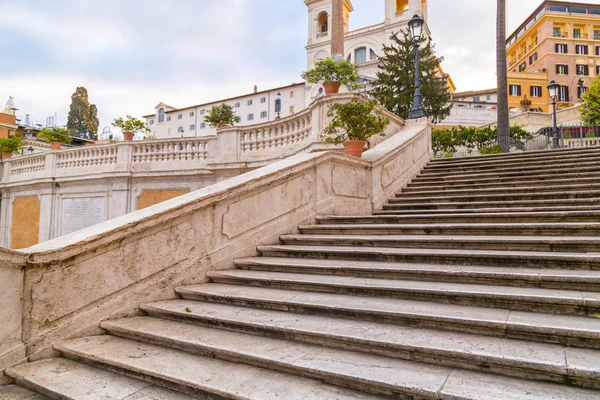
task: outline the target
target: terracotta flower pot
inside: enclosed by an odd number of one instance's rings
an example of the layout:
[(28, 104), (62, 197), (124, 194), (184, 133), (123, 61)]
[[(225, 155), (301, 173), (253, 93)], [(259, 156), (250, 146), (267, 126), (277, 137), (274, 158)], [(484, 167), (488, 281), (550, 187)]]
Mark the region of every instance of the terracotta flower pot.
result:
[(345, 151), (347, 155), (356, 157), (360, 158), (362, 155), (366, 142), (361, 140), (348, 140), (343, 143)]
[(13, 153), (1, 153), (1, 159), (4, 160), (10, 159), (13, 155)]
[(133, 141), (134, 135), (134, 133), (130, 132), (123, 132), (124, 140), (127, 141)]
[(342, 85), (338, 82), (327, 82), (323, 84), (325, 91), (325, 93), (326, 95), (338, 93), (341, 86)]
[(51, 147), (51, 150), (60, 150), (62, 148), (62, 144), (58, 142), (52, 142), (50, 143)]
[(231, 127), (231, 125), (227, 124), (219, 124), (217, 127), (217, 129), (223, 129)]

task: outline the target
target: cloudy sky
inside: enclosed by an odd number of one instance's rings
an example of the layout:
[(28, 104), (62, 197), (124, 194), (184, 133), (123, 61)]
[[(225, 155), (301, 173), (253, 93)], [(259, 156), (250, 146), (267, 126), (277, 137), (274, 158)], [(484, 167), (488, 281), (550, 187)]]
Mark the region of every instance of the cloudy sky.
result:
[[(306, 6), (302, 0), (6, 0), (0, 0), (0, 111), (10, 95), (14, 97), (21, 116), (28, 112), (36, 122), (44, 123), (46, 117), (57, 113), (59, 124), (65, 124), (72, 93), (80, 84), (88, 88), (91, 102), (98, 104), (102, 130), (114, 117), (126, 114), (141, 115), (152, 113), (159, 101), (181, 107), (250, 92), (255, 83), (262, 89), (298, 82), (306, 63), (304, 48), (307, 36)], [(460, 91), (495, 87), (495, 0), (430, 0), (429, 23), (437, 48), (437, 54), (445, 57), (444, 69), (451, 74)], [(384, 0), (352, 0), (355, 7), (351, 20), (351, 29), (382, 22), (384, 13)], [(507, 0), (509, 33), (540, 4), (542, 0)]]

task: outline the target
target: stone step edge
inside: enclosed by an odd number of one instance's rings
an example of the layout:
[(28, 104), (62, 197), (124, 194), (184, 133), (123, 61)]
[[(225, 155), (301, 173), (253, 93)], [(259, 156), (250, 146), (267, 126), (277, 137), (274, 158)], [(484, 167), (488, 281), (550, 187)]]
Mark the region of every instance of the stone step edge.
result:
[[(419, 281), (425, 284), (433, 284), (429, 287), (411, 288), (409, 284), (416, 281), (395, 280), (396, 283), (401, 282), (406, 283), (405, 287), (361, 284), (349, 282), (344, 283), (319, 282), (312, 280), (301, 280), (297, 278), (274, 277), (268, 274), (264, 277), (232, 275), (223, 271), (207, 273), (212, 282), (231, 285), (286, 289), (298, 291), (322, 292), (336, 294), (349, 294), (361, 296), (374, 296), (378, 298), (386, 298), (427, 301), (447, 304), (478, 305), (484, 303), (486, 307), (507, 309), (521, 311), (530, 311), (552, 313), (564, 315), (592, 316), (600, 313), (600, 300), (594, 300), (594, 292), (585, 292), (589, 297), (578, 291), (568, 291), (571, 295), (549, 297), (534, 292), (545, 290), (536, 288), (517, 288), (528, 289), (532, 293), (518, 294), (514, 293), (504, 294), (499, 290), (494, 293), (484, 290), (491, 288), (502, 288), (502, 286), (491, 286), (471, 284), (447, 284), (451, 285), (470, 286), (471, 290), (441, 289), (434, 287), (435, 282)], [(578, 293), (582, 294), (580, 298), (574, 298)], [(373, 280), (386, 280), (373, 278)]]
[(600, 257), (590, 253), (583, 253), (575, 255), (570, 253), (531, 251), (471, 250), (426, 248), (425, 249), (371, 247), (313, 246), (283, 245), (262, 245), (257, 247), (257, 251), (263, 256), (300, 258), (305, 257), (315, 259), (326, 259), (370, 261), (403, 261), (414, 262), (437, 263), (441, 262), (456, 265), (467, 262), (487, 265), (502, 266), (509, 262), (519, 266), (532, 265), (538, 268), (555, 268), (557, 264), (566, 269), (573, 270), (585, 269), (594, 270), (600, 270)]
[[(242, 293), (228, 294), (210, 292), (207, 288), (222, 287), (239, 288), (240, 286), (210, 283), (199, 285), (175, 288), (176, 293), (183, 299), (254, 308), (313, 314), (353, 319), (359, 318), (369, 321), (412, 326), (429, 329), (440, 329), (457, 332), (473, 333), (488, 336), (501, 337), (565, 345), (584, 348), (600, 349), (600, 332), (578, 330), (572, 327), (572, 323), (568, 324), (548, 323), (544, 324), (516, 323), (507, 320), (506, 317), (493, 320), (489, 318), (477, 320), (478, 312), (488, 312), (489, 308), (463, 305), (444, 305), (463, 310), (464, 317), (458, 318), (445, 313), (439, 304), (423, 301), (395, 299), (390, 300), (399, 303), (421, 304), (431, 308), (435, 312), (423, 313), (394, 311), (389, 309), (381, 310), (369, 306), (369, 300), (365, 301), (367, 305), (359, 307), (347, 305), (341, 306), (331, 306), (325, 301), (317, 304), (297, 301), (261, 298), (254, 295), (254, 290), (263, 292), (263, 288), (250, 287)], [(287, 293), (300, 294), (307, 292), (290, 290), (280, 290)], [(575, 316), (568, 318), (582, 321), (588, 317)], [(322, 296), (340, 296), (328, 293), (321, 293)], [(547, 318), (551, 321), (555, 314), (547, 314)], [(470, 315), (470, 319), (465, 316)]]
[[(349, 351), (343, 347), (351, 343), (351, 351), (414, 362), (462, 368), (479, 372), (488, 371), (518, 378), (525, 374), (531, 379), (590, 387), (600, 388), (600, 367), (595, 371), (587, 371), (583, 368), (565, 364), (564, 369), (541, 360), (535, 360), (533, 355), (527, 361), (523, 360), (508, 358), (503, 354), (491, 354), (491, 352), (482, 352), (475, 354), (424, 346), (414, 346), (409, 343), (395, 343), (378, 340), (313, 331), (299, 328), (295, 329), (285, 328), (269, 325), (267, 321), (256, 323), (196, 314), (183, 311), (179, 312), (163, 309), (151, 303), (143, 305), (142, 309), (152, 317), (180, 323), (185, 322), (211, 329), (221, 329), (259, 337), (263, 340), (272, 341), (290, 341)], [(131, 339), (140, 340), (175, 348), (184, 348), (177, 340), (166, 340), (163, 335), (137, 331), (120, 323), (124, 321), (102, 323), (102, 328), (114, 335)], [(207, 344), (206, 349), (211, 355), (215, 354), (218, 358), (230, 356), (231, 352), (226, 349), (220, 351)], [(436, 331), (423, 329), (423, 333), (435, 338)], [(228, 361), (245, 362), (244, 356), (235, 357)], [(496, 340), (517, 341), (513, 339), (492, 338)], [(558, 348), (563, 349), (561, 345), (546, 345)]]
[(241, 258), (234, 261), (235, 268), (256, 271), (287, 272), (292, 273), (374, 278), (457, 283), (472, 283), (484, 285), (522, 287), (564, 290), (564, 286), (568, 285), (571, 290), (596, 292), (600, 290), (600, 271), (587, 271), (579, 275), (565, 274), (563, 270), (524, 268), (505, 268), (496, 271), (493, 267), (479, 266), (456, 266), (444, 264), (429, 264), (423, 267), (416, 263), (392, 263), (398, 266), (392, 269), (388, 263), (374, 262), (340, 262), (336, 265), (331, 265), (325, 260), (307, 260), (321, 263), (311, 263), (304, 259), (297, 259), (266, 257)]
[(559, 162), (561, 166), (570, 167), (578, 165), (582, 162), (588, 163), (592, 163), (600, 160), (600, 153), (596, 154), (589, 154), (583, 157), (577, 156), (561, 157), (541, 159), (523, 158), (517, 158), (510, 160), (505, 160), (498, 162), (475, 162), (455, 163), (451, 165), (438, 165), (430, 163), (426, 165), (423, 171), (436, 171), (459, 170), (471, 169), (475, 170), (490, 169), (498, 169), (516, 167), (531, 167), (555, 165)]
[(559, 189), (564, 190), (568, 193), (573, 189), (585, 188), (586, 189), (600, 189), (600, 184), (596, 183), (594, 184), (591, 183), (587, 184), (557, 185), (548, 185), (548, 187), (529, 187), (525, 186), (511, 187), (485, 188), (446, 189), (438, 188), (433, 188), (430, 190), (413, 190), (403, 191), (395, 193), (395, 197), (408, 197), (426, 195), (452, 194), (478, 194), (504, 192), (508, 190), (515, 192), (547, 191)]
[[(493, 164), (492, 169), (488, 166), (469, 166), (465, 167), (459, 166), (453, 166), (447, 169), (439, 168), (429, 169), (426, 167), (420, 171), (419, 177), (432, 175), (437, 176), (443, 176), (454, 175), (458, 173), (479, 173), (483, 174), (500, 172), (504, 173), (521, 172), (525, 169), (529, 172), (538, 172), (544, 170), (548, 171), (551, 168), (556, 166), (556, 162), (550, 161), (544, 161), (542, 162), (533, 162), (515, 163), (507, 165), (499, 164)], [(579, 168), (594, 168), (596, 171), (598, 167), (598, 162), (594, 159), (591, 160), (587, 159), (580, 162), (574, 162), (565, 164), (561, 164), (561, 171), (579, 170)]]
[(552, 149), (534, 150), (523, 152), (519, 152), (504, 154), (481, 155), (449, 158), (435, 158), (430, 161), (431, 163), (448, 164), (452, 164), (455, 162), (462, 162), (465, 160), (498, 160), (514, 158), (520, 158), (524, 156), (536, 157), (551, 156), (555, 156), (569, 154), (590, 153), (594, 154), (600, 151), (600, 146), (589, 146), (584, 147), (561, 149)]

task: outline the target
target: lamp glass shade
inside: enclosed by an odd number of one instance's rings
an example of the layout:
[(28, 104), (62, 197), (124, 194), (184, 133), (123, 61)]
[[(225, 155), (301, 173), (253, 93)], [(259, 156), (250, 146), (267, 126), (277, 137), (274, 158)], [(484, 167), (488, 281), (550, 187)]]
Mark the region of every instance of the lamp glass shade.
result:
[(553, 100), (557, 97), (558, 88), (559, 86), (555, 81), (551, 81), (547, 88), (549, 93), (549, 97)]
[(415, 14), (411, 20), (408, 23), (411, 33), (413, 40), (417, 41), (421, 39), (423, 29), (424, 21), (419, 15)]

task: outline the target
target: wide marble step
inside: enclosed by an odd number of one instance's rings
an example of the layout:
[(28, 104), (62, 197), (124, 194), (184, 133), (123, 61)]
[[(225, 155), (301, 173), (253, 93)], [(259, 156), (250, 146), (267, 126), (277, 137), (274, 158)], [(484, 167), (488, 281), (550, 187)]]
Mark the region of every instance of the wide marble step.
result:
[[(18, 384), (48, 396), (53, 399), (92, 400), (106, 399), (115, 400), (190, 400), (198, 398), (161, 387), (111, 371), (64, 358), (55, 358), (14, 366), (8, 370), (8, 374), (15, 379)], [(30, 397), (16, 397), (13, 399), (29, 400)], [(12, 398), (4, 399), (0, 387), (0, 399), (7, 400)], [(31, 396), (31, 400), (39, 399)]]
[(594, 222), (576, 222), (574, 223), (453, 223), (409, 224), (329, 224), (303, 225), (299, 226), (299, 231), (304, 234), (323, 235), (485, 235), (515, 236), (519, 235), (530, 236), (600, 236), (600, 223)]
[[(417, 174), (412, 181), (436, 183), (440, 183), (469, 180), (488, 181), (491, 179), (507, 179), (524, 180), (539, 179), (542, 177), (555, 177), (556, 173), (552, 172), (556, 168), (556, 164), (551, 167), (536, 169), (523, 168), (512, 170), (499, 170), (486, 172), (484, 168), (480, 171), (461, 172), (450, 169), (445, 173)], [(576, 174), (579, 176), (587, 176), (587, 174), (596, 174), (600, 173), (600, 166), (594, 163), (593, 165), (579, 166), (573, 169), (561, 171), (561, 176), (572, 176)]]
[(356, 247), (308, 245), (265, 245), (257, 247), (261, 256), (345, 260), (411, 262), (457, 265), (481, 265), (502, 266), (511, 265), (516, 267), (567, 269), (600, 270), (600, 253), (573, 253), (530, 251), (474, 250), (454, 249), (422, 248)]
[(79, 360), (132, 376), (140, 377), (145, 381), (168, 387), (175, 388), (179, 391), (209, 399), (233, 399), (274, 400), (288, 399), (293, 400), (316, 399), (380, 399), (380, 397), (349, 389), (330, 385), (320, 381), (270, 370), (246, 364), (237, 363), (162, 346), (117, 337), (110, 335), (104, 335), (70, 340), (59, 343), (54, 347), (66, 357)]
[(529, 251), (558, 252), (581, 253), (600, 251), (600, 238), (591, 236), (516, 236), (460, 235), (370, 235), (366, 234), (358, 235), (318, 234), (290, 234), (280, 236), (280, 241), (287, 245), (298, 245), (341, 246), (401, 248), (436, 249), (459, 249), (470, 250)]
[(375, 213), (406, 214), (427, 214), (443, 212), (448, 213), (456, 212), (457, 213), (471, 212), (484, 213), (511, 213), (515, 212), (526, 213), (532, 213), (537, 216), (539, 213), (556, 212), (573, 212), (590, 211), (595, 213), (600, 216), (600, 198), (598, 199), (572, 199), (567, 202), (558, 202), (554, 200), (516, 201), (509, 201), (455, 202), (449, 201), (430, 203), (414, 203), (396, 204), (384, 203), (381, 210), (376, 211)]
[[(214, 344), (212, 330), (205, 327), (214, 327), (263, 336), (259, 338), (229, 333), (215, 334), (224, 341), (218, 357), (226, 357), (233, 349), (226, 343), (244, 341), (258, 344), (242, 346), (244, 350), (251, 347), (287, 348), (276, 341), (297, 341), (335, 348), (407, 360), (485, 372), (492, 371), (503, 375), (561, 383), (566, 383), (593, 388), (600, 386), (600, 365), (596, 362), (600, 357), (600, 350), (569, 348), (558, 345), (470, 334), (418, 328), (323, 316), (309, 315), (183, 300), (174, 300), (145, 304), (141, 308), (152, 317), (132, 318), (102, 323), (102, 327), (114, 335), (180, 348), (189, 348), (192, 341), (198, 352), (212, 352), (210, 346)], [(282, 349), (281, 356), (290, 354)], [(232, 361), (247, 362), (243, 358)]]
[(418, 176), (433, 176), (437, 177), (454, 176), (458, 174), (498, 174), (503, 175), (507, 173), (522, 172), (525, 170), (529, 173), (534, 173), (542, 171), (556, 173), (558, 167), (560, 167), (560, 171), (571, 172), (579, 171), (583, 167), (597, 172), (600, 166), (599, 157), (585, 159), (579, 162), (575, 161), (557, 165), (557, 163), (551, 160), (520, 162), (507, 165), (466, 166), (454, 165), (450, 168), (424, 168)]
[(451, 195), (441, 192), (436, 195), (412, 195), (390, 198), (388, 201), (393, 204), (412, 203), (466, 202), (499, 201), (547, 200), (553, 199), (557, 201), (567, 202), (571, 199), (600, 199), (600, 190), (580, 190), (566, 191), (555, 189), (552, 191), (547, 192), (537, 191), (529, 191), (521, 193), (513, 192), (509, 190), (502, 193), (486, 194), (468, 193), (457, 195)]
[(447, 213), (443, 215), (435, 214), (429, 214), (427, 210), (422, 210), (422, 213), (405, 215), (402, 210), (376, 210), (373, 215), (317, 216), (316, 221), (320, 224), (364, 223), (369, 224), (420, 224), (443, 223), (544, 223), (567, 222), (600, 222), (600, 214), (597, 210), (574, 211), (525, 212), (491, 212), (467, 213), (457, 209), (455, 213)]
[(408, 189), (396, 194), (396, 198), (417, 198), (427, 196), (438, 196), (442, 195), (448, 197), (461, 197), (466, 195), (471, 196), (504, 194), (508, 192), (512, 194), (526, 194), (534, 192), (536, 193), (555, 192), (559, 191), (567, 193), (581, 191), (598, 191), (600, 188), (600, 183), (572, 183), (559, 185), (553, 184), (549, 185), (531, 186), (497, 187), (491, 187), (477, 188), (473, 187), (461, 188), (432, 188), (429, 190), (414, 190)]
[(478, 171), (511, 170), (517, 168), (535, 169), (544, 167), (551, 168), (560, 165), (561, 170), (570, 170), (580, 165), (589, 165), (600, 162), (600, 152), (581, 155), (564, 155), (560, 157), (546, 158), (531, 158), (527, 159), (517, 158), (509, 160), (495, 161), (484, 161), (455, 162), (450, 166), (437, 163), (430, 163), (423, 169), (423, 173), (455, 171)]
[(535, 313), (496, 308), (490, 308), (403, 299), (318, 292), (303, 290), (280, 289), (226, 284), (210, 283), (176, 288), (176, 292), (185, 299), (270, 310), (286, 311), (291, 313), (331, 316), (366, 321), (370, 321), (477, 334), (491, 336), (560, 344), (569, 346), (600, 349), (600, 319), (580, 316)]
[(527, 188), (560, 187), (566, 185), (573, 185), (577, 184), (582, 185), (597, 183), (600, 179), (600, 173), (598, 174), (587, 174), (583, 176), (579, 176), (579, 174), (574, 174), (566, 177), (562, 174), (555, 177), (549, 176), (541, 176), (536, 179), (526, 180), (504, 179), (500, 180), (496, 179), (491, 179), (488, 181), (483, 181), (471, 180), (443, 182), (433, 185), (427, 182), (420, 182), (417, 180), (407, 184), (399, 193), (454, 190), (471, 189), (504, 188), (527, 187)]
[(3, 386), (0, 386), (0, 400), (50, 400), (50, 398), (40, 394), (36, 393), (17, 385), (7, 385)]
[(578, 270), (563, 270), (524, 268), (505, 266), (496, 267), (490, 266), (453, 265), (391, 262), (376, 262), (316, 259), (261, 257), (253, 257), (234, 261), (237, 268), (258, 271), (284, 272), (359, 277), (369, 278), (415, 280), (437, 282), (450, 282), (468, 284), (476, 284), (568, 290), (592, 291), (596, 292), (600, 291), (600, 271)]
[(600, 152), (600, 147), (594, 146), (589, 147), (573, 148), (554, 150), (556, 149), (550, 149), (504, 154), (497, 154), (472, 156), (449, 158), (438, 158), (431, 160), (429, 165), (434, 166), (440, 166), (449, 167), (456, 164), (473, 163), (480, 163), (482, 164), (506, 162), (512, 160), (526, 160), (559, 159), (567, 157), (576, 157), (574, 158), (593, 156)]
[(600, 313), (600, 292), (585, 292), (574, 290), (565, 290), (504, 286), (500, 286), (407, 280), (396, 280), (342, 276), (243, 270), (228, 270), (207, 273), (212, 282), (224, 284), (307, 291), (402, 299), (477, 306), (502, 308), (516, 310), (587, 316), (594, 316)]

